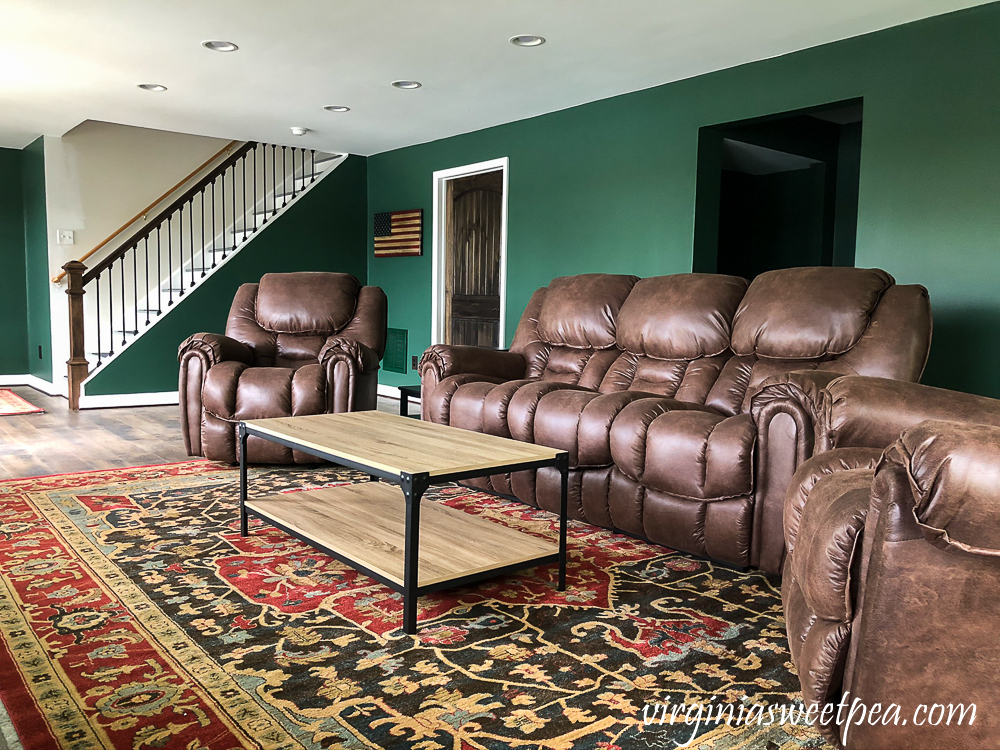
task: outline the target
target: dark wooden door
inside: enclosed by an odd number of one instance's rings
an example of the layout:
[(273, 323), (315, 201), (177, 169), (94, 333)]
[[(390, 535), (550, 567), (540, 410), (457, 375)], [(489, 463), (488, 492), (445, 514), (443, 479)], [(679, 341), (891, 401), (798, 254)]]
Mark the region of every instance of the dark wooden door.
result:
[(448, 183), (449, 220), (448, 224), (445, 315), (445, 343), (499, 348), (500, 298), (500, 264), (503, 187), (502, 170), (453, 180)]

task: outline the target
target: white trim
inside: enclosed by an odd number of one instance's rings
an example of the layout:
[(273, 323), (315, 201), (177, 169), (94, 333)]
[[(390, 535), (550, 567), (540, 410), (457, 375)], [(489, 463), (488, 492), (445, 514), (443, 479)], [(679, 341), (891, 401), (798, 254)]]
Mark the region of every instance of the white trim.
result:
[(501, 217), (501, 238), (499, 280), (500, 311), (498, 344), (502, 349), (506, 344), (505, 336), (507, 260), (509, 157), (500, 158), (433, 172), (432, 263), (431, 344), (443, 343), (444, 274), (445, 232), (444, 220), (441, 214), (445, 203), (448, 180), (499, 170), (502, 170), (503, 186)]
[(66, 396), (65, 389), (36, 376), (28, 374), (20, 375), (0, 375), (0, 386), (23, 386), (30, 387), (37, 391), (49, 396)]
[[(400, 400), (400, 392), (398, 387), (382, 384), (378, 384), (377, 389), (377, 395), (379, 396), (396, 400)], [(419, 404), (421, 400), (419, 397), (408, 397), (408, 402)]]
[(80, 409), (168, 405), (175, 405), (179, 403), (179, 395), (177, 391), (140, 393), (126, 394), (98, 395), (87, 396), (81, 393), (80, 402)]

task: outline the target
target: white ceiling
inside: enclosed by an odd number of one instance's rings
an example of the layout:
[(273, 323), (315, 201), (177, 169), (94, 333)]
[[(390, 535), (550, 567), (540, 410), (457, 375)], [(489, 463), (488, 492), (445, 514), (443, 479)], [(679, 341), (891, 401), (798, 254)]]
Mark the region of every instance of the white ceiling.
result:
[[(85, 119), (92, 119), (225, 138), (285, 143), (366, 155), (528, 117), (984, 3), (975, 0), (507, 0), (0, 0), (0, 146), (22, 147), (41, 134), (59, 136)], [(514, 34), (538, 34), (549, 40), (538, 48), (516, 48), (506, 41)], [(199, 44), (208, 39), (233, 40), (241, 50), (226, 54), (208, 51)], [(417, 79), (425, 85), (417, 91), (402, 91), (389, 86), (393, 79)], [(165, 93), (151, 93), (135, 88), (142, 81), (168, 85)], [(349, 114), (330, 114), (320, 108), (330, 103), (351, 106)], [(299, 139), (289, 135), (292, 124), (314, 131)]]

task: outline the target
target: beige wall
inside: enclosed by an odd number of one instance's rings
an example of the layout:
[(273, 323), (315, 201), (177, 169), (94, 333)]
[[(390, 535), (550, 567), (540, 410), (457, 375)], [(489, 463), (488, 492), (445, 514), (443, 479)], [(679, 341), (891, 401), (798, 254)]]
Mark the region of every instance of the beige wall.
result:
[[(180, 181), (227, 144), (225, 140), (95, 121), (86, 121), (59, 138), (45, 136), (45, 169), (50, 278), (59, 273), (63, 264), (86, 253), (153, 201)], [(68, 359), (68, 332), (65, 284), (53, 285), (51, 303), (54, 373), (57, 385), (63, 384), (61, 363)], [(72, 229), (75, 236), (73, 245), (56, 244), (56, 231), (60, 229)], [(111, 243), (87, 263), (91, 264), (118, 247)], [(130, 229), (134, 231), (144, 224), (141, 219)]]

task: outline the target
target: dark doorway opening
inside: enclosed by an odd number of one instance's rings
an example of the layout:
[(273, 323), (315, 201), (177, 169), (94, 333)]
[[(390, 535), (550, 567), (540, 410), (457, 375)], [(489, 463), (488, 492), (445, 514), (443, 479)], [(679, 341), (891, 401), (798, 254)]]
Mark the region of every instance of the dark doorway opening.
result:
[(706, 127), (700, 129), (693, 266), (694, 271), (724, 273), (752, 279), (764, 271), (799, 266), (853, 266), (855, 257), (863, 107), (860, 99), (761, 118)]

